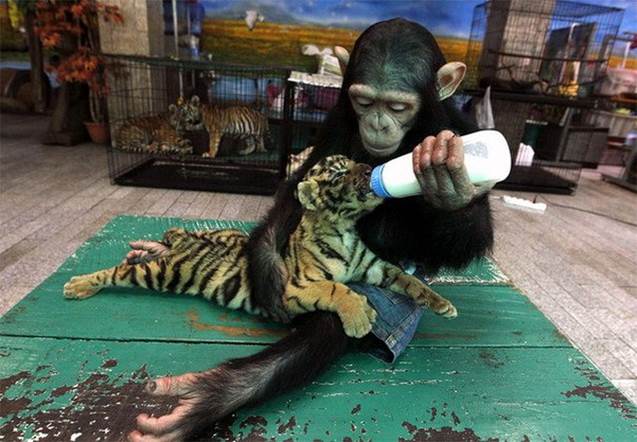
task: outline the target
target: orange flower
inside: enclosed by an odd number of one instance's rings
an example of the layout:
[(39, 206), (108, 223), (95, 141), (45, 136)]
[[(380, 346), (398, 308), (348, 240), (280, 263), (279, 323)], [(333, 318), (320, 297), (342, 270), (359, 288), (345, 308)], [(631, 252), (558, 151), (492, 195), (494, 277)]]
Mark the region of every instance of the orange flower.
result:
[(70, 7), (72, 13), (74, 17), (78, 18), (82, 16), (83, 15), (85, 11), (85, 7), (81, 4), (75, 4)]
[(75, 42), (76, 46), (74, 52), (65, 56), (56, 68), (52, 68), (57, 74), (61, 81), (87, 83), (91, 89), (99, 95), (106, 95), (109, 91), (104, 73), (106, 69), (104, 61), (99, 55), (99, 47), (92, 47), (97, 38), (91, 25), (96, 15), (101, 17), (105, 20), (119, 23), (123, 22), (123, 17), (118, 7), (107, 5), (95, 0), (67, 0), (63, 1), (49, 0), (37, 0), (35, 5), (36, 11), (36, 22), (35, 31), (45, 48), (58, 47), (64, 52), (62, 45), (68, 41)]
[(60, 44), (61, 40), (61, 35), (58, 33), (51, 33), (49, 34), (45, 34), (41, 36), (41, 39), (43, 46), (48, 48), (57, 46)]

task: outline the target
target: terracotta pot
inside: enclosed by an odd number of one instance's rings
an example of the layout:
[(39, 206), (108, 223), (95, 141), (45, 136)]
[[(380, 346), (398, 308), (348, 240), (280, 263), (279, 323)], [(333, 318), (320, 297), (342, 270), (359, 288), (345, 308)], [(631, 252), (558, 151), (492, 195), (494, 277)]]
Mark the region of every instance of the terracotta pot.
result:
[(110, 140), (110, 130), (108, 124), (104, 122), (83, 122), (86, 128), (92, 141), (97, 144), (108, 144)]

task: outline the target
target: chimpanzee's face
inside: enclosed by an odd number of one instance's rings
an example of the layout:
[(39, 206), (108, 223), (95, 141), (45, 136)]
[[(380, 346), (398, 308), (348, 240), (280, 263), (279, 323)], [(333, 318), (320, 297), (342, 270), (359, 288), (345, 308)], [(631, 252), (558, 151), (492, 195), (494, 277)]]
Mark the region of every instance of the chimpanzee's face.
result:
[(360, 137), (364, 147), (369, 154), (378, 157), (388, 156), (397, 151), (405, 134), (412, 128), (421, 105), (419, 95), (414, 93), (380, 89), (370, 85), (360, 84), (353, 84), (348, 91), (351, 102), (358, 119)]

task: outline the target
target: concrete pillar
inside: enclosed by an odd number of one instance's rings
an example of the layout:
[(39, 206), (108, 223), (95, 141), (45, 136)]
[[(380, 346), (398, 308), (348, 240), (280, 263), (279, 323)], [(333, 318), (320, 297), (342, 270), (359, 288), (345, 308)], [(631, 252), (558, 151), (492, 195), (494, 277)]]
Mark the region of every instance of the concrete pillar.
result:
[(112, 54), (138, 55), (145, 56), (155, 56), (160, 57), (164, 56), (163, 37), (164, 30), (162, 2), (155, 0), (109, 0), (109, 5), (118, 6), (124, 18), (124, 23), (118, 24), (107, 22), (100, 20), (100, 35), (102, 52)]
[[(166, 95), (166, 73), (164, 67), (137, 61), (127, 61), (115, 57), (107, 59), (111, 65), (108, 79), (110, 90), (107, 102), (112, 135), (126, 119), (142, 115), (156, 114), (166, 112), (169, 104)], [(124, 21), (120, 24), (107, 22), (100, 20), (100, 35), (101, 49), (104, 54), (164, 57), (164, 37), (163, 6), (161, 1), (153, 0), (109, 0), (109, 4), (120, 8)]]

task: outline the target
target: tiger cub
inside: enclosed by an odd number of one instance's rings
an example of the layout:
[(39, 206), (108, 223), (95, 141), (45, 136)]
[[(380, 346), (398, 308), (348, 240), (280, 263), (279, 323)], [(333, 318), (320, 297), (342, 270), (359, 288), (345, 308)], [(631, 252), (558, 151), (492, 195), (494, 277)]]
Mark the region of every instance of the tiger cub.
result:
[[(361, 281), (395, 291), (411, 297), (417, 302), (448, 318), (457, 316), (456, 309), (449, 301), (440, 296), (418, 279), (405, 273), (398, 267), (382, 260), (366, 247), (356, 232), (356, 220), (376, 207), (383, 201), (368, 190), (370, 167), (338, 155), (325, 158), (311, 169), (297, 187), (297, 197), (304, 209), (301, 221), (290, 237), (287, 250), (283, 258), (288, 277), (284, 299), (284, 305), (291, 316), (317, 310), (336, 312), (342, 321), (346, 335), (359, 338), (369, 333), (377, 313), (369, 306), (365, 297), (353, 291), (343, 283), (351, 281)], [(112, 268), (73, 278), (63, 287), (66, 298), (83, 299), (93, 295), (103, 288), (113, 286), (134, 286), (193, 295), (199, 294), (231, 309), (243, 309), (254, 314), (265, 314), (251, 303), (246, 250), (247, 234), (237, 230), (225, 230), (190, 232), (174, 227), (166, 232), (162, 241), (141, 241), (131, 243), (132, 250), (123, 263)]]
[(246, 106), (236, 106), (224, 107), (206, 104), (202, 104), (198, 96), (194, 95), (190, 100), (183, 103), (179, 109), (180, 122), (184, 125), (185, 130), (190, 131), (205, 129), (209, 135), (209, 151), (202, 156), (209, 157), (216, 157), (218, 152), (222, 137), (226, 135), (242, 141), (242, 147), (237, 150), (237, 155), (248, 155), (254, 152), (266, 152), (265, 143), (265, 138), (269, 137), (269, 127), (268, 118), (261, 113)]
[(115, 139), (115, 147), (123, 150), (146, 153), (171, 153), (183, 155), (193, 154), (193, 148), (190, 141), (182, 136), (183, 134), (181, 119), (179, 115), (180, 109), (172, 103), (167, 114), (163, 114), (130, 118), (125, 121), (116, 132)]

